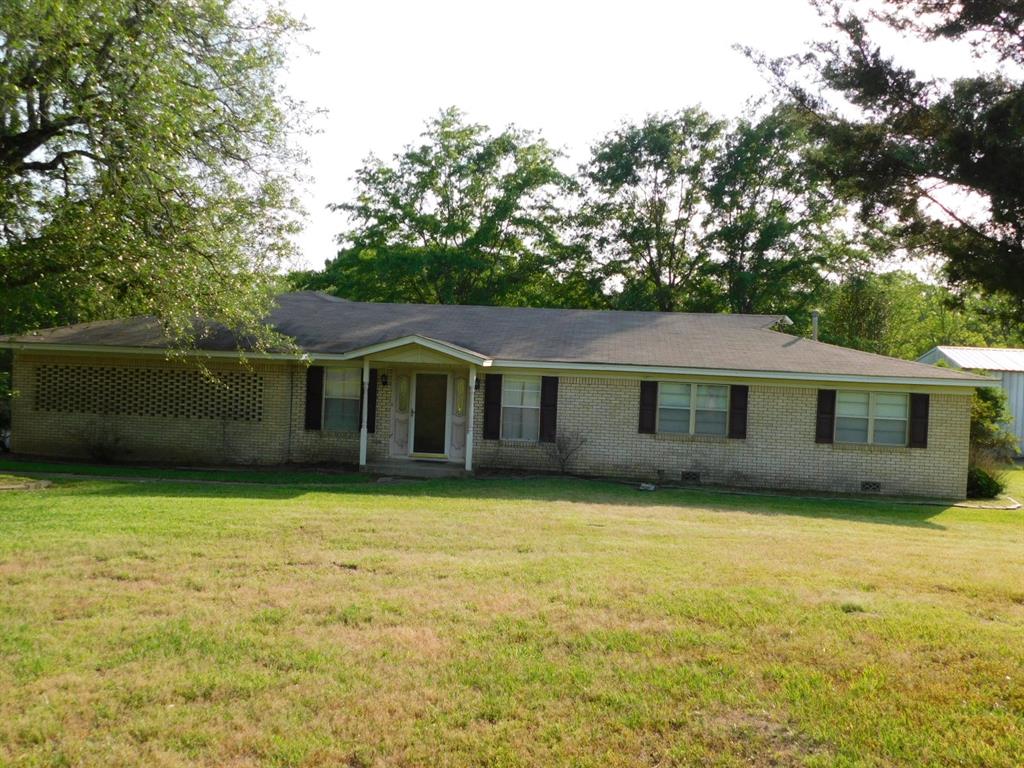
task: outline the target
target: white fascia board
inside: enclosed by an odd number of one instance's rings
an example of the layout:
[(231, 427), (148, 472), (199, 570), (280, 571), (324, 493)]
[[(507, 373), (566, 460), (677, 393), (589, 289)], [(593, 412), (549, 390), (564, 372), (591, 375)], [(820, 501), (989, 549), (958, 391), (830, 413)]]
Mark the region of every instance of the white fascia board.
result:
[[(905, 386), (930, 386), (956, 388), (999, 387), (999, 379), (991, 378), (957, 380), (923, 377), (889, 377), (875, 376), (697, 368), (491, 359), (479, 354), (421, 336), (408, 336), (340, 354), (324, 353), (242, 353), (235, 351), (184, 351), (183, 356), (236, 360), (242, 358), (287, 361), (348, 361), (370, 354), (414, 343), (485, 368), (516, 368), (523, 369), (635, 374), (645, 376), (674, 375), (795, 381), (872, 384), (895, 384)], [(153, 348), (51, 344), (43, 342), (0, 342), (0, 348), (39, 353), (62, 352), (91, 354), (168, 356), (170, 350)]]
[(736, 369), (717, 369), (583, 363), (523, 361), (495, 359), (491, 362), (493, 368), (517, 368), (543, 370), (555, 370), (630, 373), (649, 376), (668, 375), (679, 375), (730, 378), (845, 383), (880, 384), (894, 384), (906, 386), (932, 386), (966, 388), (998, 386), (998, 381), (990, 378), (979, 380), (953, 380), (945, 378), (874, 376), (843, 374), (829, 374), (771, 371), (755, 371)]
[[(300, 353), (267, 353), (228, 351), (183, 350), (178, 354), (188, 357), (230, 358), (235, 359), (244, 358), (267, 360), (347, 361), (411, 344), (415, 344), (466, 362), (486, 366), (490, 365), (491, 361), (478, 353), (421, 336), (409, 336), (341, 353), (304, 352)], [(0, 342), (0, 347), (18, 351), (46, 353), (51, 352), (64, 352), (90, 354), (167, 356), (175, 352), (166, 348), (66, 344), (41, 342)]]
[[(448, 343), (417, 335), (411, 335), (352, 350), (334, 358), (345, 359), (360, 358), (410, 345), (417, 345), (455, 358), (470, 363), (486, 366), (491, 362), (487, 357), (479, 353)], [(310, 353), (314, 359), (328, 359), (316, 353)]]
[[(265, 353), (230, 351), (184, 350), (178, 351), (166, 348), (95, 345), (56, 344), (44, 342), (0, 342), (0, 349), (10, 349), (14, 351), (43, 353), (58, 352), (115, 355), (135, 355), (168, 357), (177, 354), (187, 357), (230, 359), (288, 360), (293, 361), (307, 360), (311, 357), (305, 353)], [(341, 356), (333, 356), (339, 360)]]

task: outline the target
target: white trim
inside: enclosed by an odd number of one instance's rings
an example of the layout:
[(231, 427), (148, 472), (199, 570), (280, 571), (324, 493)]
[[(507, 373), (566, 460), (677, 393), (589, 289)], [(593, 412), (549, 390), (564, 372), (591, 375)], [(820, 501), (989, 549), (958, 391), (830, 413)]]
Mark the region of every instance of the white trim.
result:
[[(484, 365), (488, 365), (490, 360), (481, 354), (455, 345), (418, 335), (410, 335), (356, 349), (340, 354), (339, 359), (349, 359), (382, 352), (410, 345), (417, 345), (455, 358), (462, 361)], [(321, 357), (315, 353), (310, 356), (315, 360)]]
[[(408, 441), (409, 457), (424, 456), (432, 458), (443, 458), (447, 460), (450, 454), (452, 387), (452, 374), (448, 372), (421, 370), (411, 372), (410, 393), (409, 435)], [(444, 376), (446, 380), (446, 396), (444, 406), (445, 421), (443, 443), (443, 452), (439, 454), (425, 454), (415, 450), (416, 401), (417, 393), (417, 380), (420, 375)]]
[(320, 427), (321, 431), (332, 432), (342, 434), (351, 434), (353, 431), (358, 433), (360, 428), (358, 424), (355, 430), (349, 429), (327, 429), (325, 425), (326, 415), (326, 405), (328, 400), (354, 400), (359, 398), (340, 398), (328, 397), (327, 392), (328, 374), (332, 371), (343, 371), (352, 372), (358, 370), (351, 366), (324, 366), (322, 371), (323, 377), (323, 382), (321, 400), (321, 423)]
[[(502, 376), (502, 397), (499, 430), (499, 437), (500, 441), (530, 444), (540, 443), (540, 427), (543, 390), (543, 377), (535, 375), (521, 375)], [(513, 408), (521, 410), (536, 410), (538, 415), (537, 424), (537, 438), (532, 438), (525, 437), (519, 438), (506, 437), (504, 431), (504, 416), (506, 408)], [(506, 405), (505, 389), (510, 381), (531, 381), (536, 379), (538, 385), (537, 392), (538, 402), (536, 406), (520, 405)]]
[(477, 378), (475, 366), (470, 366), (467, 388), (466, 428), (465, 451), (465, 471), (472, 472), (473, 448), (474, 424), (475, 395)]
[(742, 379), (764, 379), (775, 380), (879, 384), (897, 384), (911, 386), (942, 386), (959, 387), (998, 386), (998, 380), (986, 377), (970, 380), (912, 377), (872, 376), (845, 374), (827, 374), (773, 371), (757, 371), (734, 369), (691, 368), (621, 364), (569, 363), (539, 362), (495, 359), (491, 362), (491, 368), (517, 368), (537, 370), (560, 370), (565, 371), (634, 373), (652, 376), (671, 374), (685, 376), (697, 376)]
[[(729, 422), (732, 391), (728, 384), (712, 382), (658, 380), (655, 414), (656, 418), (655, 434), (723, 437), (729, 437)], [(721, 387), (726, 389), (726, 404), (724, 409), (697, 408), (698, 388), (701, 386)], [(696, 433), (696, 419), (698, 411), (708, 413), (726, 413), (725, 429), (722, 434), (714, 433)], [(686, 409), (675, 406), (662, 406), (663, 384), (684, 385), (690, 387), (689, 404)], [(662, 431), (661, 426), (661, 411), (664, 408), (668, 410), (688, 410), (688, 432), (678, 432)]]
[[(873, 376), (846, 374), (833, 374), (660, 366), (491, 359), (477, 353), (420, 336), (407, 336), (400, 339), (340, 354), (326, 353), (251, 353), (212, 351), (184, 351), (181, 355), (188, 357), (320, 362), (349, 361), (377, 350), (416, 342), (425, 347), (486, 368), (498, 368), (592, 372), (611, 372), (652, 376), (671, 375), (776, 380), (799, 382), (821, 382), (962, 388), (997, 387), (1000, 381), (992, 377), (965, 379), (895, 376)], [(148, 355), (168, 358), (170, 349), (85, 345), (53, 344), (42, 342), (0, 342), (0, 348), (44, 354), (53, 352), (94, 353), (109, 355)]]
[[(868, 413), (866, 417), (860, 417), (840, 416), (838, 409), (838, 396), (845, 391), (863, 392), (862, 390), (838, 390), (836, 394), (837, 399), (833, 425), (833, 443), (843, 445), (868, 445), (898, 448), (905, 448), (909, 446), (910, 416), (910, 398), (909, 393), (880, 390), (864, 392), (868, 398)], [(840, 418), (848, 418), (864, 419), (868, 422), (867, 437), (865, 442), (840, 440), (837, 436), (838, 430), (838, 422)], [(903, 396), (906, 407), (906, 416), (902, 419), (896, 419), (889, 417), (880, 417), (876, 416), (877, 402), (877, 397), (880, 394)], [(875, 429), (875, 424), (877, 420), (886, 421), (904, 421), (903, 443), (890, 443), (876, 442), (874, 437)]]
[(361, 419), (359, 445), (359, 464), (362, 468), (367, 462), (368, 425), (367, 420), (368, 414), (369, 370), (369, 357), (365, 357), (363, 360), (361, 388)]

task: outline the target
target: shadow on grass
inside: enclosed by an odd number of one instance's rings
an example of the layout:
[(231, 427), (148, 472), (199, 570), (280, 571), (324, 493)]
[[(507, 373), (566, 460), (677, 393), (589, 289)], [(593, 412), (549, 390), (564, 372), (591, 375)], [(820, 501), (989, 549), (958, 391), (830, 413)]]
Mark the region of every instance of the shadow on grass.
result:
[(148, 478), (144, 481), (128, 481), (98, 477), (59, 481), (59, 486), (75, 494), (117, 497), (160, 497), (186, 499), (257, 500), (287, 500), (314, 495), (330, 496), (335, 503), (369, 496), (409, 500), (424, 499), (481, 502), (569, 503), (646, 508), (685, 508), (775, 516), (784, 515), (942, 530), (946, 527), (931, 520), (947, 509), (941, 506), (919, 505), (856, 498), (818, 498), (771, 494), (758, 495), (717, 490), (664, 488), (653, 492), (638, 491), (636, 485), (603, 480), (549, 477), (434, 480), (418, 480), (393, 483), (366, 483), (326, 486), (304, 483), (268, 486), (179, 481), (163, 482)]

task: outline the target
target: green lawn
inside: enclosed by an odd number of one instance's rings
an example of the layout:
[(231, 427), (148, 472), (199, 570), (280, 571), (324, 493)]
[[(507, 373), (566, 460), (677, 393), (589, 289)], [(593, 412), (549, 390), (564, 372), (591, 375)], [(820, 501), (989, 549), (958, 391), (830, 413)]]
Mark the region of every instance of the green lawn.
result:
[[(741, 766), (1024, 765), (1024, 513), (677, 491), (639, 492), (625, 485), (565, 480), (436, 481), (389, 486), (353, 482), (329, 488), (90, 480), (58, 482), (46, 491), (0, 493), (0, 765), (291, 766), (634, 766), (708, 765)], [(1024, 497), (1024, 472), (1016, 472), (1013, 491)]]

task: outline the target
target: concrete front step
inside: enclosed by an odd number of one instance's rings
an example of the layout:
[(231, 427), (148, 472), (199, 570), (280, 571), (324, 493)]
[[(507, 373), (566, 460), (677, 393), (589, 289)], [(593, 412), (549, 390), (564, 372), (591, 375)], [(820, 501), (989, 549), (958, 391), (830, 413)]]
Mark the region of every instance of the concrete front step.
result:
[(462, 464), (449, 462), (411, 459), (407, 460), (394, 459), (386, 461), (368, 463), (361, 470), (373, 475), (420, 478), (449, 478), (470, 476)]

